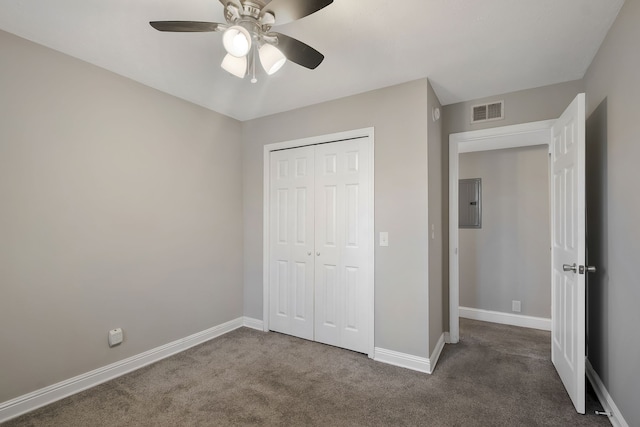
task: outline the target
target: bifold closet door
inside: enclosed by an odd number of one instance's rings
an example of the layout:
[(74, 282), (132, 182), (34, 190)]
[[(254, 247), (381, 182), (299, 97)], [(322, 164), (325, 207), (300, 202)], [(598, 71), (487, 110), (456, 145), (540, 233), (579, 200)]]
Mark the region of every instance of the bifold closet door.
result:
[(316, 251), (315, 270), (315, 341), (365, 353), (369, 352), (369, 311), (373, 281), (368, 256), (372, 243), (370, 236), (373, 224), (369, 224), (368, 213), (371, 208), (369, 174), (370, 155), (369, 140), (365, 138), (348, 141), (318, 145), (315, 151), (315, 244)]
[(314, 146), (272, 152), (270, 162), (270, 230), (269, 325), (271, 330), (288, 334), (307, 339), (314, 340), (314, 241)]
[(369, 353), (370, 310), (373, 288), (372, 244), (373, 228), (368, 213), (373, 210), (369, 174), (371, 150), (368, 138), (359, 139), (270, 152), (269, 259), (269, 329), (276, 331), (364, 353)]

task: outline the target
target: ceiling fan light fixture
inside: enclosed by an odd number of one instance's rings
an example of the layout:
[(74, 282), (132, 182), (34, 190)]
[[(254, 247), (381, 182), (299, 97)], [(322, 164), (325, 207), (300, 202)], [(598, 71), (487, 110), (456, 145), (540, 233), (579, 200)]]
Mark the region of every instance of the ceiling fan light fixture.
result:
[(237, 77), (243, 79), (247, 72), (247, 65), (248, 61), (246, 56), (242, 57), (236, 57), (228, 53), (223, 60), (221, 66), (224, 70)]
[(224, 47), (229, 54), (235, 57), (245, 57), (251, 49), (251, 34), (243, 27), (238, 25), (234, 25), (225, 30), (223, 37), (223, 43)]
[(267, 75), (273, 75), (289, 61), (311, 70), (316, 68), (324, 61), (324, 55), (305, 43), (287, 35), (271, 31), (272, 26), (297, 20), (317, 12), (331, 4), (335, 0), (220, 0), (224, 8), (225, 23), (198, 21), (152, 21), (148, 23), (158, 31), (169, 32), (221, 32), (226, 55), (221, 63), (221, 68), (243, 80), (249, 73), (252, 83), (257, 82), (256, 71), (258, 60)]
[(264, 69), (269, 76), (275, 73), (286, 63), (287, 59), (285, 55), (277, 48), (270, 44), (264, 44), (259, 50), (260, 61)]

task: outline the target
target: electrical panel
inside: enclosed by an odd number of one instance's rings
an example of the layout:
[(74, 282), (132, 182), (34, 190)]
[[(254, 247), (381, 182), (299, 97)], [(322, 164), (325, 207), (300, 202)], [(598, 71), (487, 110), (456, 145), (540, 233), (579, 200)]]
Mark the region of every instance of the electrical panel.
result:
[(482, 203), (481, 178), (475, 178), (473, 179), (463, 179), (459, 180), (459, 203), (458, 207), (459, 213), (459, 228), (481, 228), (481, 207)]

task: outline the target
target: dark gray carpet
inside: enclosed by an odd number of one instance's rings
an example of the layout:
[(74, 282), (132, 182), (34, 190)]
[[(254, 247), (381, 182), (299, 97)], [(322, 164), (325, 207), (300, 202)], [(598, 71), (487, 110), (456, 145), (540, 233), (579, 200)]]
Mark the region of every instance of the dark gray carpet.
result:
[(243, 328), (157, 363), (7, 422), (5, 426), (224, 426), (231, 425), (350, 426), (609, 426), (608, 419), (593, 414), (598, 404), (590, 396), (587, 415), (577, 415), (550, 361), (550, 333), (461, 319), (461, 343), (445, 347), (434, 374), (428, 375), (372, 361), (363, 355), (275, 333), (265, 333)]

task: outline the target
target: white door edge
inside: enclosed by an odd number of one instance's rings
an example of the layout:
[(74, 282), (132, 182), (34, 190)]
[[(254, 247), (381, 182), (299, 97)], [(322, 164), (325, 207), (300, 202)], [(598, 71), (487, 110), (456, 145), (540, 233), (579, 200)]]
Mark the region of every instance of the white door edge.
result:
[(375, 271), (374, 245), (375, 241), (374, 231), (375, 227), (373, 206), (375, 206), (374, 193), (375, 186), (374, 161), (375, 148), (374, 137), (374, 127), (360, 129), (275, 143), (264, 145), (263, 164), (263, 327), (265, 332), (269, 331), (269, 261), (270, 257), (269, 238), (270, 211), (269, 207), (270, 197), (270, 155), (272, 151), (354, 139), (369, 138), (371, 152), (369, 169), (370, 191), (369, 195), (372, 208), (369, 213), (369, 222), (372, 226), (370, 232), (370, 253), (368, 257), (368, 265), (370, 269), (371, 285), (369, 307), (369, 337), (368, 354), (369, 358), (373, 358), (375, 354), (374, 332)]
[(449, 335), (451, 343), (457, 343), (459, 339), (459, 265), (458, 250), (459, 246), (458, 225), (458, 191), (459, 169), (459, 154), (463, 153), (539, 145), (550, 145), (550, 129), (556, 120), (547, 120), (481, 130), (450, 134), (449, 139), (449, 294), (450, 328)]

